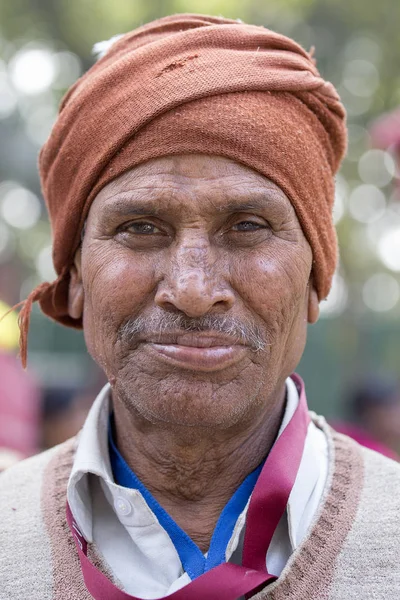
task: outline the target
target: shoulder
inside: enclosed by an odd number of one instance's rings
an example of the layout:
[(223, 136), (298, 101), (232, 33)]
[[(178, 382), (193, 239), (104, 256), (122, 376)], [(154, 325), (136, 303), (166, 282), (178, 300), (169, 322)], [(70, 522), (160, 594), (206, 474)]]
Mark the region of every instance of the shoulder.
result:
[(0, 473), (0, 507), (12, 495), (15, 499), (15, 494), (23, 488), (25, 494), (38, 488), (41, 484), (43, 475), (48, 465), (55, 456), (63, 456), (71, 447), (75, 447), (75, 438), (72, 439), (43, 452), (21, 461), (11, 467)]
[(0, 579), (3, 583), (0, 587), (0, 600), (14, 600), (25, 597), (28, 589), (31, 597), (43, 600), (52, 599), (52, 555), (48, 529), (43, 511), (43, 506), (46, 495), (52, 487), (47, 479), (48, 467), (55, 462), (65, 465), (65, 472), (71, 462), (72, 450), (75, 446), (74, 439), (23, 461), (4, 471), (0, 476)]
[(367, 477), (385, 478), (389, 475), (400, 481), (400, 463), (371, 449), (362, 446), (358, 446), (362, 455)]
[[(340, 490), (342, 482), (352, 474), (352, 481), (353, 487), (357, 487), (357, 502), (358, 506), (357, 519), (365, 515), (374, 515), (375, 522), (387, 517), (387, 515), (400, 510), (400, 463), (371, 449), (367, 448), (345, 435), (337, 432), (325, 424), (323, 428), (328, 439), (328, 444), (331, 448), (330, 455), (335, 464), (335, 471), (331, 478), (331, 485), (336, 484)], [(389, 510), (385, 515), (381, 515), (383, 505)], [(400, 518), (398, 525), (400, 532)]]
[(393, 520), (393, 524), (400, 535), (400, 465), (399, 463), (372, 450), (359, 446), (359, 450), (363, 460), (363, 484), (360, 499), (360, 513), (367, 519), (373, 518), (375, 522), (389, 521)]
[[(381, 485), (380, 491), (382, 495), (391, 497), (391, 491), (397, 488), (400, 482), (400, 463), (395, 460), (362, 445), (344, 433), (340, 433), (329, 425), (324, 418), (310, 411), (311, 419), (317, 429), (324, 433), (327, 442), (328, 450), (328, 459), (330, 463), (330, 470), (332, 476), (334, 471), (341, 476), (348, 473), (350, 470), (357, 474), (357, 479), (362, 483), (363, 491), (367, 492), (374, 488), (377, 493), (375, 486), (379, 484)], [(389, 483), (388, 488), (385, 483)]]
[[(400, 568), (398, 560), (400, 549), (400, 465), (393, 460), (364, 447), (347, 437), (333, 432), (332, 436), (339, 455), (346, 457), (346, 449), (349, 449), (349, 457), (357, 472), (357, 476), (354, 481), (359, 485), (358, 498), (355, 502), (354, 510), (345, 540), (336, 558), (331, 598), (385, 598), (385, 600), (393, 600), (399, 598), (400, 582)], [(348, 504), (347, 511), (352, 509)]]
[(360, 503), (371, 502), (388, 502), (400, 507), (400, 496), (399, 492), (400, 480), (400, 463), (371, 449), (365, 447), (347, 436), (331, 430), (331, 434), (334, 444), (336, 453), (343, 459), (352, 457), (353, 462), (357, 463), (356, 468), (359, 470), (362, 483), (360, 499)]
[(0, 501), (4, 500), (11, 489), (22, 485), (26, 488), (27, 485), (37, 485), (46, 466), (54, 454), (57, 450), (57, 447), (55, 447), (26, 459), (17, 463), (0, 473)]
[(7, 506), (15, 512), (18, 510), (32, 510), (39, 507), (40, 502), (41, 490), (48, 466), (56, 461), (60, 466), (64, 466), (67, 469), (71, 466), (76, 446), (76, 439), (75, 437), (48, 450), (17, 463), (11, 467), (0, 473), (0, 510), (4, 518)]

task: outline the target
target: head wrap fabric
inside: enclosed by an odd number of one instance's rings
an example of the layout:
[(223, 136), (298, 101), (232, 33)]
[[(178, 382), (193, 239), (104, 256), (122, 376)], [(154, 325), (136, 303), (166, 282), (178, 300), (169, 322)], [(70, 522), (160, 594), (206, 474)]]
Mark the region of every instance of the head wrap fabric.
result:
[(327, 296), (336, 264), (337, 244), (331, 215), (334, 196), (334, 176), (346, 148), (345, 113), (334, 87), (320, 77), (313, 58), (293, 40), (264, 28), (221, 18), (193, 15), (176, 15), (152, 22), (121, 37), (111, 48), (68, 92), (62, 102), (59, 115), (48, 140), (42, 149), (39, 162), (43, 193), (47, 204), (53, 231), (53, 260), (59, 278), (33, 292), (21, 314), (21, 330), (25, 335), (29, 319), (29, 301), (39, 300), (42, 310), (51, 317), (66, 325), (80, 328), (83, 324), (67, 315), (69, 270), (80, 241), (81, 230), (93, 200), (102, 187), (127, 170), (151, 158), (181, 153), (204, 153), (225, 156), (255, 169), (283, 189), (293, 205), (313, 252), (314, 281), (320, 300)]

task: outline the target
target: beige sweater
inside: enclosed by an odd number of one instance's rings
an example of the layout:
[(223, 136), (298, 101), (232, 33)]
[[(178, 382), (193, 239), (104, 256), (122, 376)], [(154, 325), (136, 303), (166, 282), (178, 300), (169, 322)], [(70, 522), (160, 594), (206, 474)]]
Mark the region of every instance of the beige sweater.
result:
[[(317, 425), (325, 430), (329, 441), (329, 474), (323, 502), (307, 537), (294, 553), (278, 580), (255, 596), (253, 600), (279, 600), (283, 599), (310, 600), (400, 600), (400, 465), (358, 445), (347, 437), (334, 433), (321, 418), (313, 417)], [(91, 600), (83, 581), (75, 546), (65, 519), (66, 487), (74, 456), (75, 439), (19, 464), (0, 474), (0, 600)], [(112, 575), (94, 546), (89, 548), (89, 556), (112, 580)]]

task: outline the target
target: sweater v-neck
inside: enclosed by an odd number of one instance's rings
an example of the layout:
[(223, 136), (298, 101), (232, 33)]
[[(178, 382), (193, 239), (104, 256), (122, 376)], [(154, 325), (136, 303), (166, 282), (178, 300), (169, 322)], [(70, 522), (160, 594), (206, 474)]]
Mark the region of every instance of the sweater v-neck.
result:
[[(363, 476), (363, 463), (360, 451), (356, 443), (332, 430), (322, 417), (318, 417), (312, 413), (311, 417), (316, 426), (323, 430), (328, 440), (328, 450), (329, 470), (322, 503), (307, 536), (292, 555), (278, 580), (254, 596), (252, 600), (280, 600), (288, 597), (309, 600), (320, 598), (319, 591), (329, 583), (333, 576), (335, 561), (351, 527), (357, 510)], [(52, 541), (56, 576), (54, 600), (76, 599), (70, 586), (79, 585), (79, 596), (81, 600), (91, 600), (90, 593), (82, 594), (84, 586), (78, 558), (73, 541), (65, 521), (66, 488), (73, 461), (76, 445), (75, 439), (60, 447), (47, 467), (43, 484), (42, 506), (45, 520)], [(89, 544), (89, 553), (92, 559), (116, 585), (121, 585), (112, 576), (94, 545)]]

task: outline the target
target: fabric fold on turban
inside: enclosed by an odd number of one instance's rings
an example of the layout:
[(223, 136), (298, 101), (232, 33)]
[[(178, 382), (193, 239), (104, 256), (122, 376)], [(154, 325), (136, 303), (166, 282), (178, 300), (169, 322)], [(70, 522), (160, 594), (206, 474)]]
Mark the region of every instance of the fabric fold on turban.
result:
[(291, 39), (262, 27), (245, 24), (227, 19), (196, 15), (177, 15), (157, 20), (122, 36), (96, 64), (72, 86), (62, 101), (60, 113), (49, 138), (40, 153), (39, 164), (43, 193), (48, 209), (53, 232), (53, 260), (58, 277), (55, 282), (43, 284), (32, 292), (20, 314), (22, 359), (26, 361), (26, 337), (31, 303), (38, 300), (45, 314), (67, 326), (82, 327), (82, 322), (71, 318), (68, 313), (69, 270), (80, 242), (82, 229), (92, 202), (102, 187), (129, 169), (152, 158), (181, 153), (201, 153), (225, 156), (256, 170), (282, 188), (292, 203), (313, 252), (313, 276), (319, 299), (325, 298), (329, 291), (337, 259), (337, 242), (332, 220), (334, 193), (334, 177), (346, 148), (345, 111), (333, 86), (321, 78), (312, 56)]

